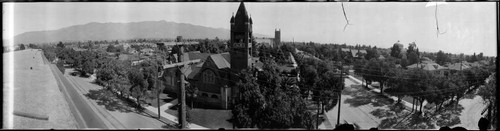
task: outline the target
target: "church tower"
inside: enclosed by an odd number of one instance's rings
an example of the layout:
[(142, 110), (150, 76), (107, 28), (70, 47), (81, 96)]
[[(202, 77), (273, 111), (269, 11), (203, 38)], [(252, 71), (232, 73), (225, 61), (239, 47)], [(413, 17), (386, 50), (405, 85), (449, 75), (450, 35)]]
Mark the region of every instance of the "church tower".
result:
[(252, 55), (252, 36), (253, 38), (252, 31), (252, 19), (248, 15), (243, 2), (241, 2), (235, 16), (232, 16), (230, 22), (231, 26), (230, 37), (230, 58), (231, 70), (237, 73), (241, 71), (242, 69), (246, 69), (252, 65), (251, 57)]

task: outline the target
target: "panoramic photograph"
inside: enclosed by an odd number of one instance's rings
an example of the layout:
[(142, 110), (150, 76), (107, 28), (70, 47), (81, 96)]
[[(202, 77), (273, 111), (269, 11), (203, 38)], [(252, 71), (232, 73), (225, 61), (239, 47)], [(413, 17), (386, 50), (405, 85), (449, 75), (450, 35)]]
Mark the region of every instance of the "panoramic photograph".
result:
[(3, 96), (2, 129), (162, 129), (166, 130), (191, 129), (237, 130), (279, 129), (294, 130), (496, 130), (498, 126), (496, 92), (497, 50), (498, 40), (498, 3), (492, 2), (247, 2), (236, 1), (232, 2), (66, 2), (2, 3), (3, 16)]

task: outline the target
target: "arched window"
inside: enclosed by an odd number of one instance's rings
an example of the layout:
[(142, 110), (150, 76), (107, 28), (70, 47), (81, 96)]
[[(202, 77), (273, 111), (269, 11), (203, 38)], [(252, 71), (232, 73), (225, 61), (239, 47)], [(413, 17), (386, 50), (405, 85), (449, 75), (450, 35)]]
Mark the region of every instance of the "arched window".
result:
[(207, 83), (211, 83), (211, 84), (215, 83), (215, 77), (216, 77), (214, 72), (211, 70), (207, 70), (203, 72), (203, 82)]
[(218, 99), (218, 96), (216, 95), (212, 95), (211, 98)]

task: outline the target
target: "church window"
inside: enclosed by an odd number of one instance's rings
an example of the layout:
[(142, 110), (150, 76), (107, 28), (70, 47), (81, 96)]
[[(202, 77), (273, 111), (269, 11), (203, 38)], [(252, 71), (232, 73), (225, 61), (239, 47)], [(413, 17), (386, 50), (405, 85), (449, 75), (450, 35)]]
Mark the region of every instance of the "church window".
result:
[(203, 81), (206, 83), (213, 83), (211, 84), (215, 83), (215, 77), (216, 77), (214, 72), (210, 70), (206, 70), (205, 72), (204, 70), (203, 77)]

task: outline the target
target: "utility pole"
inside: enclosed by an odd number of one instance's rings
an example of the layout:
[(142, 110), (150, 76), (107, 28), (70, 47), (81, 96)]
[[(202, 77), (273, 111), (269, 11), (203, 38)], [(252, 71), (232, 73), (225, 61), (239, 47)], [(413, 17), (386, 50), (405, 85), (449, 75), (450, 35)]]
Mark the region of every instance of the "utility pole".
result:
[[(159, 76), (158, 76), (160, 67), (157, 62), (156, 64), (156, 70), (155, 81), (155, 85), (157, 88), (157, 96), (158, 112), (158, 119), (161, 119), (161, 114), (160, 116), (161, 111), (160, 106), (160, 94), (161, 92), (160, 87), (158, 83), (158, 77), (161, 77)], [(158, 55), (155, 56), (157, 56), (156, 59), (158, 59)]]
[[(179, 71), (178, 71), (180, 79), (180, 101), (181, 101), (180, 105), (182, 107), (177, 109), (180, 110), (179, 116), (180, 114), (179, 123), (182, 126), (179, 128), (184, 129), (185, 129), (187, 125), (186, 118), (186, 111), (185, 94), (185, 79), (184, 75), (180, 69), (183, 69), (181, 68), (179, 68)], [(183, 56), (184, 54), (184, 48), (181, 46), (180, 48), (178, 58), (179, 56), (179, 62), (184, 62)], [(186, 66), (183, 66), (183, 68), (187, 68)]]
[(180, 69), (179, 71), (180, 75), (179, 74), (180, 78), (179, 77), (181, 84), (180, 82), (180, 87), (181, 93), (180, 91), (181, 96), (180, 98), (181, 102), (180, 115), (179, 123), (181, 124), (181, 129), (186, 129), (187, 124), (186, 119), (186, 111), (185, 94), (185, 84), (184, 84), (185, 82), (184, 75)]
[(337, 121), (337, 125), (338, 127), (340, 122), (340, 118), (341, 102), (341, 92), (344, 87), (343, 76), (343, 64), (344, 63), (340, 62), (341, 66), (340, 75), (341, 81), (340, 85), (341, 83), (341, 89), (339, 89), (338, 94), (339, 97), (338, 102), (338, 116)]
[(319, 121), (320, 107), (320, 99), (319, 98), (321, 97), (318, 97), (317, 102), (318, 107), (317, 112), (316, 126), (316, 129), (319, 129)]

